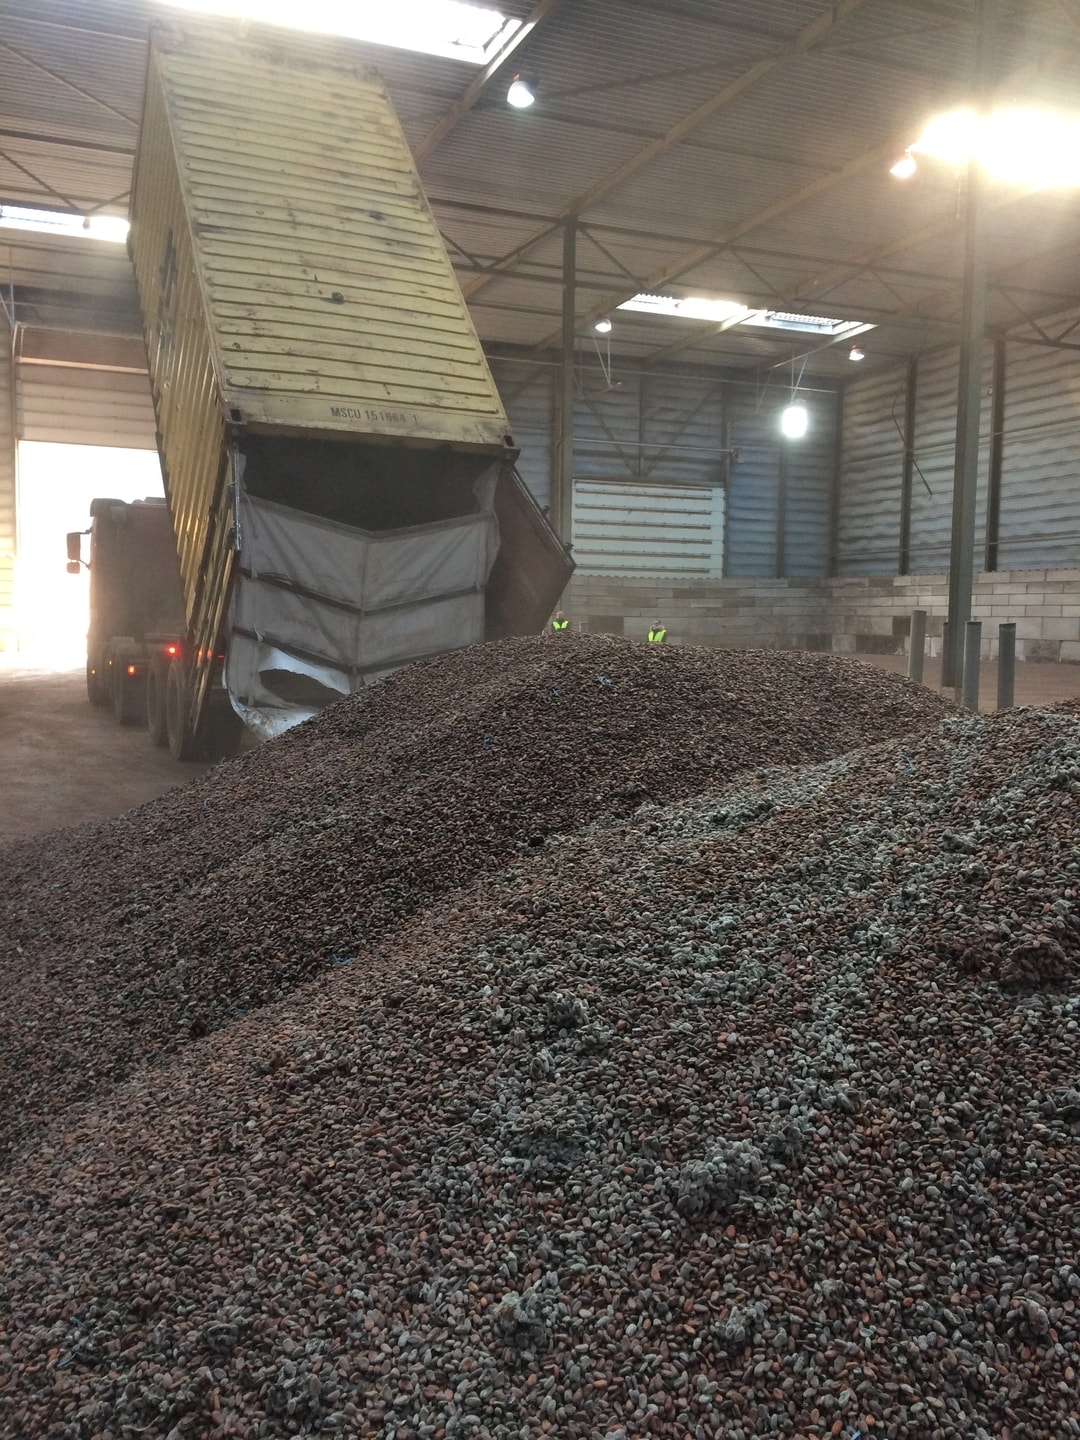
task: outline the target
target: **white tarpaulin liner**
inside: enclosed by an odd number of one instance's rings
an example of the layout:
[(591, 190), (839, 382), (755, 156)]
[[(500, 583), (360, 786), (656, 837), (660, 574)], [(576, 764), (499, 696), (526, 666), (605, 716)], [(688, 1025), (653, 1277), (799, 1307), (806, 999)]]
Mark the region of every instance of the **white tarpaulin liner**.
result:
[(411, 659), (483, 641), (485, 621), (484, 591), (498, 548), (497, 524), (491, 512), (386, 533), (363, 531), (246, 495), (241, 500), (239, 572), (232, 599), (225, 679), (234, 707), (254, 732), (265, 739), (308, 717), (337, 694), (351, 693)]

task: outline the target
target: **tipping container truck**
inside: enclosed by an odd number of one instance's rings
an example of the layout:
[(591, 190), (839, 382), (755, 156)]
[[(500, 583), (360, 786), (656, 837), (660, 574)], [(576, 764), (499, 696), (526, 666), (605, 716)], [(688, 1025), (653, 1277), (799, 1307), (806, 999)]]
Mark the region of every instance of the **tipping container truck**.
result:
[[(182, 622), (172, 634), (147, 620), (139, 636), (125, 633), (112, 689), (147, 676), (146, 713), (151, 734), (181, 759), (201, 751), (233, 713), (264, 739), (414, 659), (542, 626), (573, 569), (569, 556), (514, 470), (517, 451), (501, 401), (384, 84), (338, 41), (270, 27), (201, 20), (160, 27), (153, 35), (132, 195), (131, 251), (145, 336)], [(94, 593), (106, 591), (91, 542), (91, 635), (111, 651), (94, 614)], [(100, 503), (91, 529), (123, 518), (116, 505)]]

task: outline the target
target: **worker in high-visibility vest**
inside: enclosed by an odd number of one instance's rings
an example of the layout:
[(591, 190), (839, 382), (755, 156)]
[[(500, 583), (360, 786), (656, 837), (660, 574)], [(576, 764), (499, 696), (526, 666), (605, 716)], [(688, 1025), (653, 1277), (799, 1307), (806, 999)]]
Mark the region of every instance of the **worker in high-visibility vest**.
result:
[(555, 616), (551, 621), (551, 629), (553, 634), (560, 635), (569, 630), (569, 621), (564, 617), (564, 613), (561, 609), (556, 612)]
[(666, 642), (667, 630), (660, 620), (655, 620), (652, 625), (648, 633), (648, 639), (649, 643), (658, 644), (662, 644)]

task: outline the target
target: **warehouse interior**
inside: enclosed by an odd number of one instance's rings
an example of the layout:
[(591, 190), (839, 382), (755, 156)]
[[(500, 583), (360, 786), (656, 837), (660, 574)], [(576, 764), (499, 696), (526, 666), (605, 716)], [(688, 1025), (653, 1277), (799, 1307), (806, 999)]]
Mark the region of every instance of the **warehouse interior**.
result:
[(1080, 1440), (1080, 112), (1080, 0), (279, 0), (0, 0), (0, 1440)]
[[(985, 281), (971, 601), (991, 655), (995, 620), (1014, 620), (1021, 659), (1080, 660), (1080, 507), (1076, 372), (1080, 271), (1074, 176), (1050, 174), (1043, 141), (1030, 139), (1020, 163), (1007, 145), (970, 225), (966, 163), (926, 141), (930, 121), (969, 106), (1047, 111), (1066, 123), (1077, 91), (1080, 23), (1073, 0), (999, 0), (989, 21), (973, 0), (777, 0), (770, 4), (635, 0), (524, 0), (502, 6), (452, 58), (356, 39), (340, 41), (385, 79), (512, 422), (524, 478), (573, 549), (578, 569), (566, 601), (579, 627), (637, 635), (658, 605), (681, 641), (891, 652), (900, 647), (911, 608), (927, 608), (932, 655), (952, 600), (948, 589), (964, 295), (973, 232)], [(153, 487), (155, 431), (131, 267), (123, 237), (150, 27), (183, 12), (159, 0), (5, 0), (0, 9), (0, 280), (5, 321), (0, 439), (0, 646), (29, 648), (41, 610), (42, 496), (33, 447), (60, 443), (145, 451), (136, 487)], [(781, 413), (794, 400), (810, 419), (801, 439), (780, 434)], [(507, 104), (508, 84), (519, 74), (536, 89), (527, 109)], [(56, 533), (83, 522), (86, 509), (71, 498)], [(72, 595), (57, 564), (56, 610)]]

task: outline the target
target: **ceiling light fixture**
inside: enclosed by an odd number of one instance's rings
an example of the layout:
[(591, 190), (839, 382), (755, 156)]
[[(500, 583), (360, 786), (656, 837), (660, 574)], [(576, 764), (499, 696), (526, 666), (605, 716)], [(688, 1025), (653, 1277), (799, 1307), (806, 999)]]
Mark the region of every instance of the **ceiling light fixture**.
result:
[(895, 177), (901, 179), (911, 178), (915, 174), (917, 167), (916, 162), (909, 148), (890, 168), (890, 173)]
[(788, 439), (799, 439), (806, 435), (809, 423), (809, 418), (806, 406), (800, 402), (794, 401), (781, 412), (780, 424), (782, 433)]
[(849, 359), (854, 362), (858, 362), (865, 359), (865, 351), (857, 343), (852, 345), (849, 355)]
[(610, 333), (613, 327), (610, 318), (606, 317), (602, 317), (595, 322), (594, 328), (597, 333), (605, 335)]
[(1030, 108), (1015, 107), (999, 110), (983, 117), (971, 109), (959, 109), (933, 118), (909, 150), (962, 170), (973, 160), (978, 162), (989, 177), (1001, 183), (1019, 185), (1031, 190), (1080, 186), (1080, 117)]
[(535, 78), (523, 72), (514, 75), (507, 92), (507, 103), (517, 109), (525, 109), (531, 107), (536, 101), (537, 84)]

